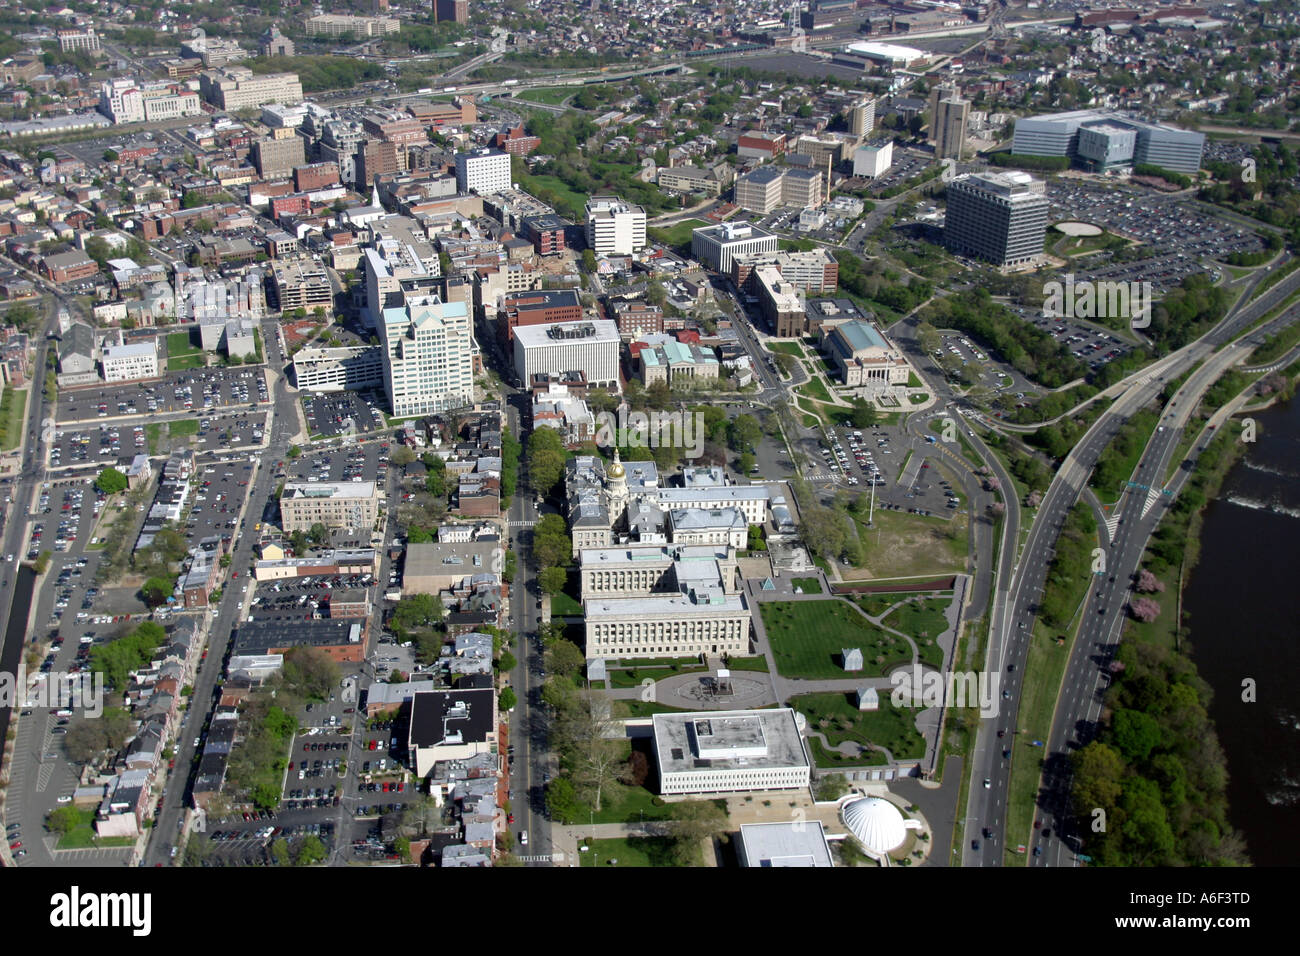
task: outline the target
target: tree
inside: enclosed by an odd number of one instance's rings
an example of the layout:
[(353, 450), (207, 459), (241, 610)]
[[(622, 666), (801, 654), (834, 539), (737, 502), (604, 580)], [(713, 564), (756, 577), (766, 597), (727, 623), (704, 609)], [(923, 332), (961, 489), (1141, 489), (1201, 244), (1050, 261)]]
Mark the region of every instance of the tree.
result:
[(318, 522), (311, 525), (307, 533), (309, 538), (313, 544), (318, 545), (322, 544), (327, 538), (329, 534), (329, 529), (322, 523)]
[(742, 414), (733, 419), (728, 426), (728, 445), (737, 453), (751, 451), (762, 437), (762, 429), (760, 424), (754, 416), (747, 414)]
[(565, 568), (561, 567), (550, 566), (543, 569), (539, 577), (540, 585), (543, 591), (552, 596), (557, 595), (563, 591), (567, 583), (568, 574)]
[(560, 677), (566, 677), (571, 678), (580, 672), (586, 663), (585, 657), (580, 649), (573, 642), (566, 640), (560, 640), (553, 643), (545, 652), (545, 668)]
[(622, 741), (614, 738), (615, 725), (609, 716), (609, 703), (603, 692), (578, 692), (574, 700), (575, 705), (560, 712), (556, 724), (556, 732), (561, 748), (571, 758), (578, 787), (590, 794), (594, 811), (600, 812), (605, 795), (611, 790), (616, 790), (620, 765), (624, 763)]
[(705, 840), (714, 840), (724, 835), (728, 822), (726, 811), (713, 802), (705, 801), (687, 801), (673, 805), (671, 817), (673, 822), (672, 831), (674, 840), (672, 855), (679, 866), (698, 866), (700, 862), (700, 843)]
[(584, 808), (579, 800), (574, 786), (566, 777), (556, 777), (546, 786), (546, 798), (548, 813), (552, 820), (563, 825), (572, 825), (577, 824)]
[(416, 457), (415, 453), (412, 449), (405, 445), (401, 445), (391, 453), (390, 459), (393, 465), (405, 467), (415, 461)]
[(543, 568), (558, 566), (566, 567), (572, 563), (572, 541), (567, 532), (567, 527), (563, 518), (556, 514), (545, 514), (533, 528), (533, 555), (536, 562)]
[(1162, 592), (1166, 589), (1164, 583), (1151, 572), (1145, 569), (1139, 571), (1136, 589), (1139, 593), (1155, 593)]
[(50, 813), (47, 819), (47, 826), (54, 833), (65, 834), (76, 828), (81, 823), (81, 811), (72, 806), (63, 806), (57, 808)]
[(292, 649), (284, 656), (281, 677), (286, 687), (295, 693), (309, 700), (326, 700), (334, 688), (340, 684), (341, 673), (338, 663), (324, 651), (316, 647), (300, 646)]
[(1130, 612), (1135, 620), (1148, 623), (1154, 621), (1159, 617), (1161, 610), (1159, 603), (1149, 598), (1143, 597), (1130, 603)]
[(850, 418), (855, 428), (861, 429), (876, 426), (878, 419), (876, 407), (859, 397), (854, 400)]
[(102, 725), (97, 721), (84, 719), (72, 724), (64, 738), (65, 751), (73, 762), (81, 764), (89, 764), (101, 755), (107, 748), (106, 736)]
[(517, 702), (517, 696), (514, 690), (510, 687), (504, 687), (499, 695), (499, 708), (503, 711), (508, 712), (516, 706)]
[(816, 796), (819, 801), (835, 801), (848, 792), (849, 786), (843, 774), (831, 774), (819, 779), (816, 786)]
[(107, 495), (115, 494), (124, 491), (128, 486), (128, 481), (125, 475), (116, 468), (106, 467), (99, 474), (96, 480), (96, 485), (99, 490)]
[(288, 843), (285, 838), (281, 837), (273, 841), (270, 848), (272, 858), (276, 866), (287, 867), (291, 865), (291, 858)]
[(629, 756), (628, 760), (620, 780), (628, 786), (643, 787), (648, 777), (650, 768), (648, 760), (642, 751), (634, 749)]
[(296, 866), (308, 866), (325, 861), (328, 857), (328, 853), (324, 845), (315, 835), (310, 835), (303, 840), (297, 851)]
[(151, 577), (145, 581), (141, 588), (141, 593), (146, 603), (152, 607), (156, 607), (166, 603), (168, 597), (172, 596), (173, 584), (170, 580), (160, 577)]
[(1120, 709), (1113, 715), (1111, 728), (1113, 741), (1123, 755), (1131, 761), (1141, 761), (1146, 759), (1153, 748), (1161, 743), (1160, 725), (1154, 718), (1143, 712), (1129, 709)]
[(566, 458), (564, 446), (557, 432), (549, 428), (536, 428), (528, 439), (528, 467), (531, 484), (534, 490), (545, 495), (550, 493), (563, 476)]

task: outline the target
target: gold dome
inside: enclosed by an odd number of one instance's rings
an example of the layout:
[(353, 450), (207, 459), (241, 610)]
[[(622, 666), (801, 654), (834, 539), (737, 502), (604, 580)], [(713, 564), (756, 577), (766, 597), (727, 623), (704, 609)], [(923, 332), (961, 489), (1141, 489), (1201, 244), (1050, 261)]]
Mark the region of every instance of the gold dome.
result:
[(618, 451), (616, 449), (613, 463), (610, 467), (608, 473), (609, 477), (614, 478), (622, 478), (626, 475), (624, 467), (621, 463)]

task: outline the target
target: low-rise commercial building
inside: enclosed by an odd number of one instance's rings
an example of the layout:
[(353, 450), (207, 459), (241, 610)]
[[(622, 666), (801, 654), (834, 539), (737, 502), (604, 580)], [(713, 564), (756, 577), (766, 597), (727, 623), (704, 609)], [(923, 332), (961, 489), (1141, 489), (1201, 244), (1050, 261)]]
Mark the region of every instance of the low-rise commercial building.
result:
[(771, 710), (748, 710), (659, 714), (653, 715), (654, 749), (662, 794), (695, 794), (774, 790), (807, 789), (810, 781), (811, 764), (791, 708)]

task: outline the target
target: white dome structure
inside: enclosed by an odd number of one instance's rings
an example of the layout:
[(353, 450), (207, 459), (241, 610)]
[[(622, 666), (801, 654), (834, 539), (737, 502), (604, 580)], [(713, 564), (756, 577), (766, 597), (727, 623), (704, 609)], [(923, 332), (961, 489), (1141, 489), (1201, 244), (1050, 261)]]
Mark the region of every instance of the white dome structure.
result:
[(880, 858), (902, 845), (905, 839), (905, 821), (899, 809), (888, 801), (878, 797), (862, 797), (848, 802), (841, 808), (845, 824), (870, 855)]

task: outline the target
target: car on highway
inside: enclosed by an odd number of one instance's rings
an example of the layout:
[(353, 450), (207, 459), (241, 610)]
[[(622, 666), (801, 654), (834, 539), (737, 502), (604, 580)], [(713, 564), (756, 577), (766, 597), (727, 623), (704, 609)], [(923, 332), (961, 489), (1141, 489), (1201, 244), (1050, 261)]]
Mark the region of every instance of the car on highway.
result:
[(991, 781), (989, 778), (985, 778), (983, 782), (984, 789), (991, 789)]

